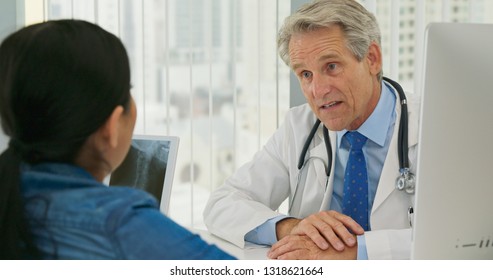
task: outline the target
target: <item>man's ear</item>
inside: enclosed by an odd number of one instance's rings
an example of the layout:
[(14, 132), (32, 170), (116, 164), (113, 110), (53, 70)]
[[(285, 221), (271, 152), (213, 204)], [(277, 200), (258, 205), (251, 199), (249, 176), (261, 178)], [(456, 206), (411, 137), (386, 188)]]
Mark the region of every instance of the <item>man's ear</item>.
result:
[(99, 137), (99, 144), (102, 144), (103, 151), (109, 148), (113, 148), (117, 147), (119, 138), (120, 120), (124, 112), (124, 108), (121, 106), (116, 106), (111, 115), (107, 118), (106, 122), (100, 128), (98, 131)]
[(382, 59), (381, 50), (379, 46), (374, 42), (372, 42), (369, 47), (369, 49), (366, 58), (368, 62), (369, 69), (371, 74), (376, 75), (381, 71), (382, 67)]

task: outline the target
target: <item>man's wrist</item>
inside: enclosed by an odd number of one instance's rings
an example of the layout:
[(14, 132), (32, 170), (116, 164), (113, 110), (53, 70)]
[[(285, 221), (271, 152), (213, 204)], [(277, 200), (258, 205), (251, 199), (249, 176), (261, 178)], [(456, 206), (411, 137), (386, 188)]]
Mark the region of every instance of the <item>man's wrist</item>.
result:
[(291, 231), (301, 220), (294, 218), (286, 218), (281, 220), (276, 223), (276, 232), (277, 240), (279, 240), (286, 236), (290, 234)]

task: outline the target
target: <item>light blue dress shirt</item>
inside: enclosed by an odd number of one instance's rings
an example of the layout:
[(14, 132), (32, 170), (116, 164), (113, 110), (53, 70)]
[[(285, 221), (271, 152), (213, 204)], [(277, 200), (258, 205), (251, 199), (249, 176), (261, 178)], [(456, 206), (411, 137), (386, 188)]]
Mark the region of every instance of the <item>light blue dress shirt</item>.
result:
[[(395, 107), (396, 97), (392, 88), (382, 81), (382, 93), (378, 103), (374, 111), (370, 116), (360, 127), (357, 131), (368, 138), (363, 150), (367, 164), (369, 180), (369, 212), (370, 214), (380, 177), (393, 133), (396, 116)], [(341, 205), (342, 201), (344, 180), (344, 170), (348, 159), (349, 149), (349, 143), (342, 137), (347, 131), (347, 130), (337, 132), (335, 165), (334, 170), (334, 185), (332, 198), (329, 210), (342, 211)], [(260, 244), (271, 245), (277, 242), (275, 227), (277, 222), (289, 216), (282, 215), (271, 219), (251, 231), (245, 235), (245, 240), (253, 243)], [(363, 235), (358, 237), (358, 259), (367, 259), (366, 243)]]

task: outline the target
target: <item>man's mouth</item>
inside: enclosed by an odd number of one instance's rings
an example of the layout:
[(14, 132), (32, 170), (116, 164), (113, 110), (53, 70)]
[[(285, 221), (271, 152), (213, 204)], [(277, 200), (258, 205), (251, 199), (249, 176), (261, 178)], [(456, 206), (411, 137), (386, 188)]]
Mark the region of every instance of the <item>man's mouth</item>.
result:
[(340, 101), (333, 101), (335, 102), (331, 102), (327, 104), (321, 106), (322, 109), (328, 109), (337, 105), (341, 103)]

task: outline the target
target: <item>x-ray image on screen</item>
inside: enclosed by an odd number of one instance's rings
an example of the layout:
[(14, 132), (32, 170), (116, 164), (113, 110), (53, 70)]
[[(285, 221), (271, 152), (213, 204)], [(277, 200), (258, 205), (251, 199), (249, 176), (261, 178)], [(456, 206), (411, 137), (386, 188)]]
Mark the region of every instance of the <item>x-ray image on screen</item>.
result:
[(115, 186), (127, 186), (134, 187), (145, 190), (154, 196), (159, 202), (161, 200), (170, 146), (168, 141), (141, 139), (133, 139), (131, 146), (127, 155), (122, 163), (112, 174), (110, 180), (110, 185)]

